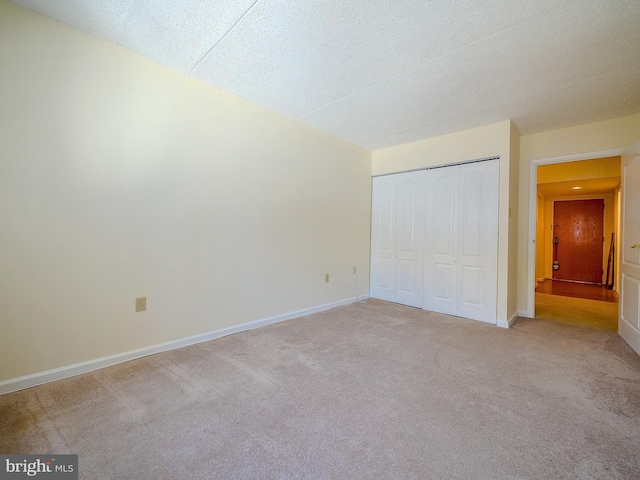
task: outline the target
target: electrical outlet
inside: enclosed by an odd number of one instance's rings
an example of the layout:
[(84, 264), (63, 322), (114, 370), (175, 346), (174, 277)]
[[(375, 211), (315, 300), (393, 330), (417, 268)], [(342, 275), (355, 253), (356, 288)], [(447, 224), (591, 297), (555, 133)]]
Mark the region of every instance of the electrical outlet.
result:
[(356, 274), (357, 272), (357, 267), (355, 266), (353, 266), (353, 274)]
[(136, 301), (135, 306), (136, 310), (134, 311), (139, 312), (146, 311), (146, 297), (138, 297), (140, 298), (136, 298)]
[(329, 273), (325, 274), (325, 283), (328, 283), (329, 281), (329, 274), (327, 274)]

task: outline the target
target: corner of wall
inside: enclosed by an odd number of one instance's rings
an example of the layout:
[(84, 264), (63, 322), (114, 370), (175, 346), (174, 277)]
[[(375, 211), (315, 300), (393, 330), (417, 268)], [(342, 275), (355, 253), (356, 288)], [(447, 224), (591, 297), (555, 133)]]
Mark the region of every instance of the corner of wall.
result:
[(510, 153), (509, 166), (509, 239), (508, 266), (508, 291), (507, 316), (512, 319), (518, 309), (518, 239), (520, 233), (519, 228), (519, 217), (520, 213), (519, 204), (520, 200), (518, 187), (519, 181), (520, 157), (520, 134), (512, 121), (509, 121), (510, 133), (509, 137), (510, 141), (509, 149)]

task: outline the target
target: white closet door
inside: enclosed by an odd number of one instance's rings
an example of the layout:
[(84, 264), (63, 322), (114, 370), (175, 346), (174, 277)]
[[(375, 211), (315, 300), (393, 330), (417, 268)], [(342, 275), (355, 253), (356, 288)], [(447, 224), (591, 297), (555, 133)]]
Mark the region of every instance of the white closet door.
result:
[(370, 282), (370, 297), (391, 301), (395, 301), (395, 243), (396, 221), (396, 195), (397, 177), (392, 175), (373, 178), (372, 193), (372, 224)]
[(458, 189), (459, 171), (458, 167), (447, 167), (427, 171), (427, 204), (425, 238), (425, 287), (423, 307), (428, 310), (455, 315), (457, 314), (457, 283), (458, 205)]
[(498, 190), (498, 160), (488, 161), (435, 169), (427, 171), (427, 185), (428, 193), (425, 240), (425, 269), (424, 309), (492, 323), (496, 323), (497, 281)]
[(423, 261), (425, 210), (425, 171), (416, 171), (397, 175), (397, 192), (396, 253), (395, 284), (395, 302), (416, 307), (422, 307), (423, 287)]
[(372, 195), (372, 228), (370, 297), (396, 302), (422, 308), (423, 284), (423, 264), (425, 197), (425, 171), (419, 171), (373, 178)]
[(458, 287), (458, 315), (464, 317), (492, 323), (496, 323), (497, 294), (497, 257), (498, 235), (498, 160), (460, 165), (459, 186), (459, 211), (458, 264), (459, 268)]

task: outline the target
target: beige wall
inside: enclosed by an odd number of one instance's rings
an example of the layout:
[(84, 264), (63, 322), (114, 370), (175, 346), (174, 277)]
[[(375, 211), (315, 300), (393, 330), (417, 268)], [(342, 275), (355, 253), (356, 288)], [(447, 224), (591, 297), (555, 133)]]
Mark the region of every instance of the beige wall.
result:
[[(4, 1), (0, 3), (0, 232), (0, 381), (337, 301), (368, 292), (371, 153), (181, 75), (145, 59)], [(134, 298), (146, 295), (148, 311), (134, 314)], [(351, 273), (355, 264), (363, 281)]]
[(506, 158), (510, 155), (509, 145), (510, 137), (510, 121), (505, 121), (486, 126), (422, 140), (389, 148), (373, 151), (372, 156), (372, 175), (377, 175), (410, 170), (433, 166), (443, 165), (500, 155)]
[(519, 136), (509, 120), (482, 127), (375, 151), (372, 154), (372, 174), (376, 175), (404, 171), (432, 166), (444, 165), (481, 158), (500, 156), (499, 230), (498, 273), (498, 298), (497, 317), (499, 322), (505, 322), (516, 312), (517, 288), (515, 281), (517, 262), (509, 264), (510, 259), (517, 258), (516, 241), (518, 220), (517, 192), (510, 192), (510, 182), (518, 178), (518, 151), (517, 141)]
[(529, 251), (534, 248), (535, 228), (529, 232), (530, 190), (530, 174), (532, 161), (561, 158), (568, 159), (586, 159), (600, 157), (604, 154), (617, 155), (615, 151), (627, 148), (640, 138), (640, 115), (629, 116), (565, 128), (521, 137), (519, 185), (518, 272), (518, 308), (521, 313), (527, 312), (529, 293), (529, 281), (533, 282), (535, 266), (529, 269)]
[(640, 131), (640, 114), (622, 117), (592, 123), (563, 128), (535, 134), (521, 136), (521, 163), (527, 165), (533, 160), (560, 157), (593, 152), (598, 152), (627, 147), (637, 139)]

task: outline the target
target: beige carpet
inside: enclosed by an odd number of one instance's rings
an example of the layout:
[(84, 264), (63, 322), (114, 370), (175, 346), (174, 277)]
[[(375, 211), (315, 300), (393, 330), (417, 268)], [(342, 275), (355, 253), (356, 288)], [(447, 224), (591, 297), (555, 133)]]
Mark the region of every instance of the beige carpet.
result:
[(585, 327), (598, 328), (615, 331), (618, 329), (618, 303), (591, 300), (561, 296), (539, 293), (535, 293), (535, 298), (536, 318), (546, 320)]
[(509, 329), (372, 300), (147, 358), (0, 397), (0, 453), (78, 453), (81, 479), (226, 479), (301, 478), (326, 479), (568, 479), (639, 478), (640, 466), (640, 359), (614, 332), (521, 318)]

